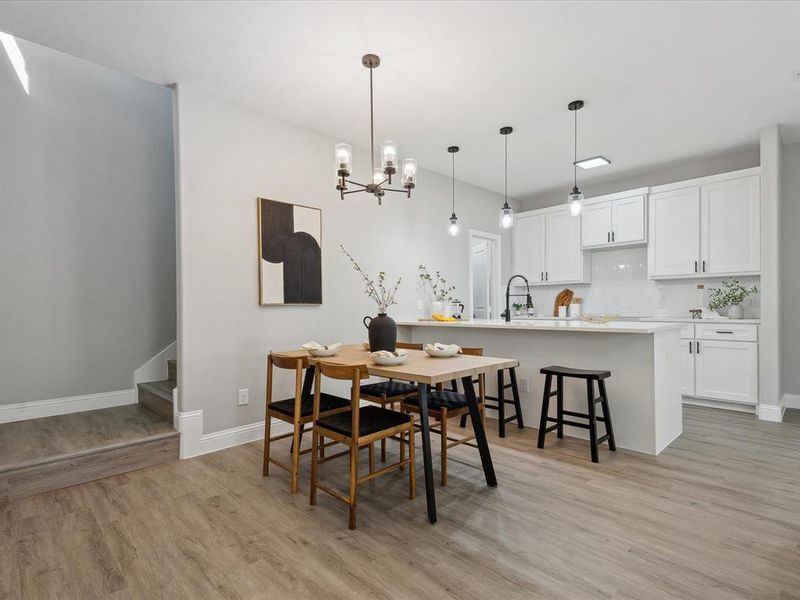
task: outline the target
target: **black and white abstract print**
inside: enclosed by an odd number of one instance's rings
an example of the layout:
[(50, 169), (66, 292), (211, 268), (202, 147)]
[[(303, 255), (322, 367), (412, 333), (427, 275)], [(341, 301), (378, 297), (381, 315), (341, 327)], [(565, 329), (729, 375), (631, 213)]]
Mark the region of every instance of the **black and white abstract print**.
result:
[(322, 304), (321, 277), (321, 213), (320, 209), (259, 198), (260, 276), (260, 305), (288, 304)]

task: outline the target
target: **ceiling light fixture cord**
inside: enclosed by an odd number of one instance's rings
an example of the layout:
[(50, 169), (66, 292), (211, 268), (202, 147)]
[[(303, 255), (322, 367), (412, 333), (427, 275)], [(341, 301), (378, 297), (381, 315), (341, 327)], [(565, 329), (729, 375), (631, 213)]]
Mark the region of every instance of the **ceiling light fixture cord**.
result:
[(507, 204), (507, 173), (508, 169), (507, 164), (507, 148), (508, 136), (506, 135), (504, 136), (505, 144), (505, 151), (504, 166), (505, 170), (504, 177), (505, 175), (504, 190), (504, 203)]
[(574, 110), (574, 159), (573, 163), (574, 177), (574, 187), (577, 188), (577, 134), (577, 110)]
[(374, 123), (373, 100), (373, 68), (369, 68), (370, 86), (370, 142), (371, 146), (370, 147), (371, 165), (370, 178), (374, 178), (375, 168), (374, 137)]
[(453, 151), (452, 156), (452, 211), (455, 215), (454, 205), (455, 207), (455, 154)]

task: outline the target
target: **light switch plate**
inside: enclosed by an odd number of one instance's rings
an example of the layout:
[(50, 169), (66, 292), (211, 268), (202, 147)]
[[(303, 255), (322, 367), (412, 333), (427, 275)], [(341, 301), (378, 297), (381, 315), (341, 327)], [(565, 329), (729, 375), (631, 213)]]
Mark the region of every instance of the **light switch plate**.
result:
[(530, 389), (530, 379), (526, 377), (522, 377), (519, 381), (519, 385), (521, 393), (529, 393)]
[(249, 389), (240, 389), (238, 392), (238, 405), (240, 406), (249, 405)]

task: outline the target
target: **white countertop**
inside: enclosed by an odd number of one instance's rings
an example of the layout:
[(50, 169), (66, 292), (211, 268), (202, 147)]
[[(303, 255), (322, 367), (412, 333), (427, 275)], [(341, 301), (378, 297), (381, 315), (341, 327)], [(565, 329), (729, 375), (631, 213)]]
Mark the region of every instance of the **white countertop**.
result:
[(614, 333), (637, 334), (651, 334), (661, 331), (680, 328), (680, 323), (628, 321), (617, 321), (607, 324), (592, 324), (581, 321), (553, 320), (513, 320), (507, 323), (503, 320), (496, 319), (490, 320), (477, 319), (473, 320), (460, 320), (449, 322), (406, 320), (397, 320), (397, 326), (442, 327), (471, 328), (519, 330), (572, 332), (583, 333)]

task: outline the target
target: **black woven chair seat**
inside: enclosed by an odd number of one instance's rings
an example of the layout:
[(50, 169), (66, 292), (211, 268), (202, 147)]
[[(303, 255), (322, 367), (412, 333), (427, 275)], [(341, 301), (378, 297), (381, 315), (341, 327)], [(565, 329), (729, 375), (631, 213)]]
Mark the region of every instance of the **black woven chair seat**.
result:
[(602, 370), (588, 370), (559, 366), (549, 366), (541, 369), (539, 373), (559, 376), (597, 380), (607, 378), (611, 376), (610, 371)]
[[(350, 407), (350, 400), (326, 393), (320, 393), (320, 413), (324, 413), (331, 410)], [(271, 409), (291, 417), (294, 413), (294, 408), (295, 398), (277, 401), (270, 404)], [(313, 405), (314, 397), (311, 395), (301, 400), (301, 416), (305, 417), (313, 415)]]
[[(434, 389), (428, 393), (428, 408), (431, 410), (439, 410), (443, 408), (451, 410), (467, 407), (467, 402), (466, 397), (461, 393), (448, 390), (439, 391)], [(404, 400), (404, 403), (413, 406), (419, 406), (419, 399), (417, 395)]]
[(388, 398), (400, 396), (415, 392), (417, 388), (415, 385), (404, 382), (391, 380), (393, 381), (385, 381), (361, 386), (360, 391), (362, 396), (380, 397), (384, 395)]
[[(360, 407), (359, 421), (360, 437), (366, 436), (404, 424), (410, 423), (409, 415), (375, 406)], [(315, 422), (318, 426), (346, 436), (351, 437), (352, 432), (351, 411), (340, 413), (320, 418)]]

